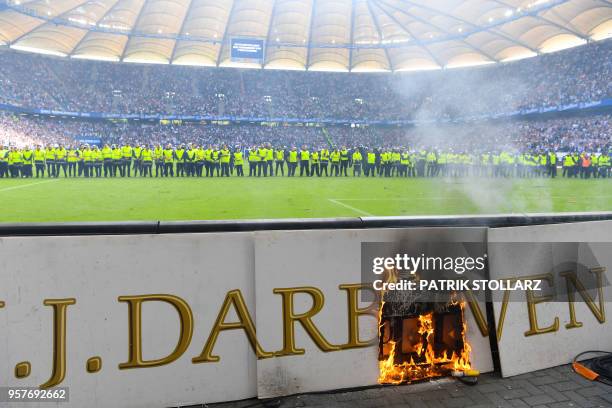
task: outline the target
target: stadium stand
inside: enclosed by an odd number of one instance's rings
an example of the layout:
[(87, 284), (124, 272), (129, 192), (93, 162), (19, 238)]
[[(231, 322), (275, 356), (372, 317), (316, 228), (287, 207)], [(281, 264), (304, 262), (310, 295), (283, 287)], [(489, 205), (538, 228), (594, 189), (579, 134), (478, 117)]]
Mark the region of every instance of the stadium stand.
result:
[[(610, 119), (605, 103), (594, 110), (585, 109), (612, 97), (612, 39), (538, 57), (484, 67), (429, 72), (382, 74), (358, 74), (205, 68), (81, 61), (12, 52), (0, 53), (0, 101), (5, 112), (0, 114), (0, 141), (5, 162), (23, 154), (33, 163), (28, 148), (11, 153), (8, 147), (42, 145), (50, 154), (60, 145), (82, 162), (85, 143), (136, 148), (129, 160), (142, 161), (141, 152), (158, 146), (158, 154), (152, 154), (151, 161), (162, 162), (161, 147), (170, 145), (175, 163), (218, 162), (223, 155), (229, 163), (278, 160), (277, 154), (290, 165), (293, 154), (297, 162), (321, 161), (320, 153), (330, 149), (332, 167), (336, 152), (340, 170), (362, 160), (364, 169), (375, 162), (378, 174), (385, 174), (384, 165), (389, 163), (389, 175), (400, 175), (401, 162), (415, 168), (411, 175), (426, 175), (418, 163), (428, 161), (442, 166), (427, 166), (429, 175), (445, 175), (444, 164), (454, 165), (453, 175), (466, 175), (464, 167), (475, 167), (470, 173), (479, 173), (478, 165), (510, 165), (518, 176), (521, 165), (539, 168), (538, 175), (552, 175), (543, 168), (556, 167), (557, 160), (571, 161), (571, 168), (592, 167), (585, 174), (609, 174)], [(163, 119), (163, 115), (194, 115), (191, 121)], [(585, 173), (578, 170), (563, 175), (574, 176)], [(31, 176), (28, 171), (11, 175)], [(133, 114), (154, 115), (147, 119)], [(328, 120), (345, 121), (344, 126)], [(207, 120), (194, 119), (206, 114)]]
[(607, 149), (611, 143), (610, 129), (612, 118), (609, 114), (565, 117), (534, 120), (519, 120), (464, 124), (449, 124), (445, 126), (418, 126), (400, 128), (378, 127), (334, 127), (326, 129), (331, 139), (327, 140), (319, 127), (275, 127), (254, 125), (232, 126), (205, 126), (197, 124), (170, 125), (139, 123), (116, 123), (105, 121), (89, 121), (16, 115), (5, 113), (0, 115), (0, 143), (23, 146), (37, 144), (45, 145), (58, 143), (72, 145), (83, 139), (99, 139), (101, 143), (116, 144), (183, 144), (210, 145), (251, 146), (269, 142), (276, 146), (299, 146), (319, 147), (331, 144), (339, 146), (370, 146), (390, 148), (402, 146), (465, 149), (475, 150), (524, 147), (565, 152), (580, 149), (595, 151)]
[(74, 60), (8, 52), (0, 53), (0, 103), (24, 107), (60, 110), (72, 112), (92, 112), (224, 115), (260, 117), (307, 118), (332, 118), (380, 120), (409, 119), (440, 119), (499, 113), (601, 100), (612, 95), (612, 39), (529, 59), (482, 67), (411, 73), (379, 74), (358, 74), (205, 68), (159, 65), (127, 64)]

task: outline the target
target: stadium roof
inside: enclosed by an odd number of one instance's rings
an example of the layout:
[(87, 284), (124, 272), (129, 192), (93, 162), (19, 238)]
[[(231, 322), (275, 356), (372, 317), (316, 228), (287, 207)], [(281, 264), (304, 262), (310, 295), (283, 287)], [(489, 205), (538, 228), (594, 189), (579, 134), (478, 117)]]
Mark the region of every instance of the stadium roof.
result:
[[(193, 65), (258, 67), (286, 69), (373, 71), (399, 71), (475, 65), (528, 57), (612, 36), (612, 0), (144, 0), (8, 0), (0, 5), (0, 44), (16, 49), (81, 58), (136, 62), (167, 63)], [(264, 63), (231, 61), (229, 44), (232, 38), (251, 38), (265, 40)]]

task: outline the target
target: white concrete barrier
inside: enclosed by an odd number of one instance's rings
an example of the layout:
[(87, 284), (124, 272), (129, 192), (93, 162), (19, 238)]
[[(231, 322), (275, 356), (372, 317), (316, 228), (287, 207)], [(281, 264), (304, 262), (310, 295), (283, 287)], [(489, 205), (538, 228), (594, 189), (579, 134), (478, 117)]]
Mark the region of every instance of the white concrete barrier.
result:
[[(378, 384), (378, 344), (368, 347), (356, 347), (350, 344), (348, 301), (347, 291), (339, 288), (361, 283), (361, 242), (383, 242), (396, 243), (413, 240), (455, 242), (484, 242), (486, 232), (484, 228), (414, 228), (410, 229), (341, 230), (304, 231), (299, 233), (292, 231), (261, 232), (256, 234), (256, 303), (258, 336), (266, 349), (283, 350), (282, 295), (269, 296), (277, 288), (318, 288), (324, 296), (324, 305), (320, 312), (312, 319), (322, 336), (330, 345), (337, 346), (339, 350), (328, 349), (317, 344), (299, 323), (295, 324), (295, 346), (304, 350), (302, 355), (290, 355), (258, 361), (257, 370), (258, 393), (259, 397), (270, 397), (289, 394)], [(468, 340), (472, 346), (472, 354), (474, 366), (484, 372), (492, 371), (493, 367), (489, 339), (480, 333), (472, 313), (467, 308)], [(359, 340), (363, 342), (377, 336), (377, 319), (366, 315), (359, 318)], [(296, 313), (307, 312), (313, 305), (310, 295), (299, 293), (295, 295)], [(360, 302), (358, 307), (366, 307), (367, 303)], [(481, 302), (481, 311), (486, 314), (485, 307)]]
[[(377, 335), (376, 318), (350, 315), (366, 303), (349, 304), (350, 293), (361, 283), (361, 242), (408, 242), (412, 241), (479, 242), (488, 242), (545, 241), (591, 241), (610, 242), (611, 221), (504, 229), (468, 228), (422, 228), (329, 230), (150, 235), (0, 238), (2, 281), (0, 293), (0, 386), (23, 387), (68, 387), (70, 401), (61, 407), (164, 407), (291, 394), (376, 384), (378, 373), (377, 347), (357, 344)], [(504, 376), (568, 362), (573, 355), (587, 348), (612, 349), (610, 321), (601, 322), (580, 297), (574, 301), (575, 320), (569, 319), (569, 304), (537, 304), (537, 323), (544, 328), (559, 317), (559, 330), (525, 337), (531, 317), (525, 304), (508, 304), (499, 348)], [(518, 253), (497, 248), (489, 256), (491, 277), (507, 277), (535, 272), (552, 262), (534, 246)], [(493, 369), (485, 307), (482, 301), (466, 309), (467, 335), (472, 348), (472, 364), (483, 373)], [(610, 253), (596, 254), (610, 270)], [(584, 326), (567, 329), (566, 325), (578, 320)], [(18, 407), (36, 407), (38, 403), (18, 403)], [(501, 304), (494, 305), (499, 324)], [(304, 313), (309, 319), (294, 322)]]
[[(53, 307), (42, 304), (50, 299), (71, 299), (77, 303), (65, 307), (65, 377), (56, 386), (69, 388), (69, 402), (58, 407), (164, 407), (211, 401), (233, 400), (256, 396), (256, 358), (245, 335), (238, 332), (224, 332), (214, 346), (214, 354), (222, 357), (219, 362), (193, 364), (192, 359), (201, 354), (227, 292), (239, 288), (248, 309), (254, 314), (254, 271), (252, 234), (198, 234), (180, 235), (0, 238), (3, 283), (0, 287), (0, 299), (6, 303), (0, 311), (0, 385), (15, 387), (36, 387), (51, 380), (54, 363), (63, 358), (53, 353)], [(119, 296), (169, 294), (187, 303), (191, 311), (184, 319), (192, 324), (192, 336), (187, 329), (183, 339), (188, 348), (176, 352), (168, 364), (142, 368), (120, 368), (120, 364), (130, 361), (129, 303), (118, 301)], [(174, 306), (166, 302), (149, 301), (142, 304), (142, 359), (146, 361), (164, 358), (172, 354), (181, 335), (181, 322)], [(25, 378), (15, 378), (15, 365), (26, 360), (31, 366), (31, 373)], [(93, 374), (86, 371), (88, 359), (97, 356), (102, 360), (101, 369)], [(39, 405), (18, 403), (13, 406), (26, 407)]]
[[(499, 338), (498, 342), (502, 376), (509, 376), (569, 363), (578, 353), (589, 350), (612, 350), (612, 323), (609, 316), (612, 305), (612, 288), (604, 283), (612, 281), (612, 221), (595, 221), (580, 223), (492, 229), (488, 232), (490, 272), (492, 279), (523, 277), (544, 279), (544, 286), (555, 289), (562, 298), (552, 299), (535, 297), (528, 303), (524, 294), (513, 294), (505, 301), (494, 301), (494, 311)], [(576, 261), (584, 270), (582, 275), (574, 275), (578, 283), (583, 285), (587, 291), (577, 291), (573, 296), (573, 302), (568, 302), (566, 289), (576, 290), (571, 278), (577, 271)], [(516, 302), (516, 296), (523, 296), (523, 302)], [(603, 287), (597, 282), (598, 276), (602, 278)]]

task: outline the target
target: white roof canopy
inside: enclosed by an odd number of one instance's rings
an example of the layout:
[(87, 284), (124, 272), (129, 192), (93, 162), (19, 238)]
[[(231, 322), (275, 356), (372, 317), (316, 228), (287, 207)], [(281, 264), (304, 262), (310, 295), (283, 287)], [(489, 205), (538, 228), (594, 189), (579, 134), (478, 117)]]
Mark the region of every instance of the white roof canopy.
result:
[[(357, 71), (399, 71), (475, 65), (522, 58), (612, 36), (612, 0), (145, 0), (8, 0), (0, 9), (0, 44), (17, 49), (81, 58), (124, 61), (216, 66), (250, 66), (267, 68)], [(234, 37), (264, 39), (266, 44), (263, 65), (231, 62), (228, 42)]]

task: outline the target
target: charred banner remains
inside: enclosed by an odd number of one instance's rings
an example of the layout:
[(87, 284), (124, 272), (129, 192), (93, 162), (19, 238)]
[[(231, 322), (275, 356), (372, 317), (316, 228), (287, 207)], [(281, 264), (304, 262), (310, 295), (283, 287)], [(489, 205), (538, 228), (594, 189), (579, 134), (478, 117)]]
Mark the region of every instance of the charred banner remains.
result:
[(452, 375), (461, 376), (471, 371), (470, 356), (471, 348), (466, 339), (466, 326), (464, 316), (464, 304), (460, 302), (453, 302), (446, 304), (437, 303), (383, 302), (381, 307), (379, 325), (379, 382), (385, 384), (396, 384), (416, 381), (429, 378)]

